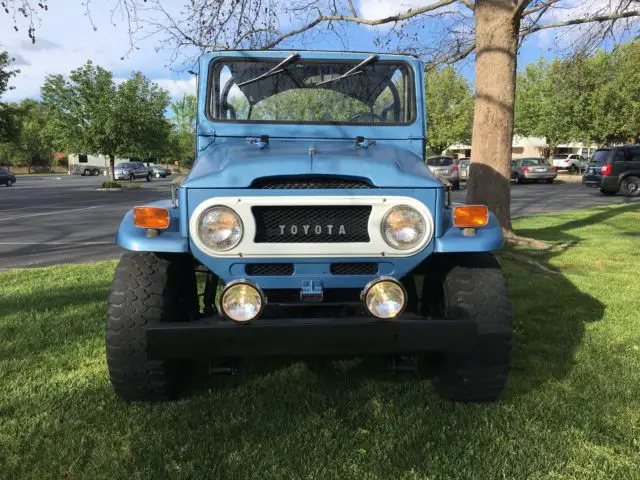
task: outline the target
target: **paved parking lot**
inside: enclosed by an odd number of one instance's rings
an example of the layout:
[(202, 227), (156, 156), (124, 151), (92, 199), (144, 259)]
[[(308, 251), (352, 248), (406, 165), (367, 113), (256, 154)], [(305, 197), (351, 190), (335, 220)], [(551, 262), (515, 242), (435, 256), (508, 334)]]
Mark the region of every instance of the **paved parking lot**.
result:
[(84, 262), (117, 257), (121, 251), (114, 243), (114, 235), (121, 218), (132, 206), (170, 197), (170, 179), (155, 179), (149, 183), (136, 181), (142, 188), (117, 192), (99, 192), (95, 190), (105, 179), (101, 177), (62, 176), (27, 177), (19, 176), (15, 185), (10, 188), (0, 187), (0, 269), (74, 262)]
[[(170, 179), (155, 179), (151, 183), (137, 182), (142, 188), (117, 192), (99, 192), (95, 190), (104, 179), (97, 177), (73, 177), (62, 176), (20, 177), (13, 188), (0, 187), (0, 269), (46, 265), (70, 262), (84, 262), (116, 257), (122, 252), (114, 243), (114, 234), (123, 215), (133, 206), (170, 197)], [(605, 198), (596, 190), (584, 188), (574, 179), (572, 183), (548, 185), (544, 184), (514, 185), (512, 189), (512, 212), (514, 216), (532, 215), (561, 210), (579, 209), (603, 204), (624, 203), (633, 200), (618, 196)], [(453, 193), (453, 201), (464, 202), (464, 190)]]

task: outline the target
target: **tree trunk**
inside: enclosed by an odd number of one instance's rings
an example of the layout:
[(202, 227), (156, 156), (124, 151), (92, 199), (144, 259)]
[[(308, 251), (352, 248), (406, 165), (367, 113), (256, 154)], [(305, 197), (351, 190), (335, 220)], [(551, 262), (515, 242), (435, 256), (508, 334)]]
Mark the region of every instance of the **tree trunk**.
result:
[(110, 181), (115, 182), (115, 157), (114, 155), (110, 155), (108, 156), (109, 160), (109, 175)]
[(497, 217), (504, 230), (511, 231), (510, 208), (510, 187), (512, 143), (514, 118), (517, 43), (519, 29), (519, 18), (513, 18), (515, 4), (514, 0), (477, 0), (475, 4), (476, 39), (476, 98), (472, 139), (471, 161), (466, 202), (470, 204), (482, 204), (487, 206)]

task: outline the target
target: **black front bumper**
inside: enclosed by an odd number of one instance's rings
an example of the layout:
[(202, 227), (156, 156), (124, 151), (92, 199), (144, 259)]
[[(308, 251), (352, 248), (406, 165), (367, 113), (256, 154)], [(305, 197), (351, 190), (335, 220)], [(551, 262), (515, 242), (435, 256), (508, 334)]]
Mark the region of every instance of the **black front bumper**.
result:
[(149, 359), (236, 357), (256, 356), (351, 355), (382, 354), (413, 354), (432, 351), (463, 351), (471, 349), (475, 345), (477, 333), (475, 324), (469, 320), (428, 319), (412, 314), (404, 314), (395, 320), (383, 321), (368, 317), (285, 319), (260, 319), (245, 325), (214, 317), (190, 322), (169, 322), (146, 327), (147, 350)]

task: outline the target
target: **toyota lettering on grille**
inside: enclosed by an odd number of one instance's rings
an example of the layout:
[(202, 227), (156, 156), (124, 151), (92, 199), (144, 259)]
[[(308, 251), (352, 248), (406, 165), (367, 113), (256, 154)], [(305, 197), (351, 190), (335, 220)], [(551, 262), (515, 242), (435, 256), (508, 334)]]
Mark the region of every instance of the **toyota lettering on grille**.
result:
[(324, 235), (347, 235), (346, 230), (344, 225), (336, 225), (330, 224), (328, 225), (278, 225), (280, 231), (279, 235)]

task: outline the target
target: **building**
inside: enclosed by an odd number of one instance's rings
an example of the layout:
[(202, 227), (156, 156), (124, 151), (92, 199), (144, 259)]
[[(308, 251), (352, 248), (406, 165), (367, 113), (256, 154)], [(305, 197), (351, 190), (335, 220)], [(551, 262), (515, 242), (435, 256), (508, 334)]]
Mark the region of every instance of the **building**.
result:
[[(516, 135), (513, 137), (512, 150), (512, 158), (539, 157), (549, 157), (549, 146), (544, 137), (523, 137)], [(572, 153), (579, 154), (588, 159), (598, 147), (596, 144), (586, 145), (581, 142), (571, 142), (558, 145), (554, 150), (553, 154), (565, 154)], [(471, 157), (471, 145), (452, 145), (445, 151), (456, 158)]]

